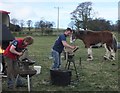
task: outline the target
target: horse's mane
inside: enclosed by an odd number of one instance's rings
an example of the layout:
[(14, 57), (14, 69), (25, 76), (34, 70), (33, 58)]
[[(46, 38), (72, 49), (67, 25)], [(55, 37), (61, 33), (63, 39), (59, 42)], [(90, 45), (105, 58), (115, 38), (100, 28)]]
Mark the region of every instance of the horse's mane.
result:
[(107, 32), (111, 32), (106, 30), (104, 31), (99, 31), (87, 30), (74, 30), (75, 35), (78, 37), (79, 37), (79, 34), (81, 38), (87, 35), (89, 35), (95, 33)]
[(103, 31), (99, 31), (87, 30), (77, 30), (76, 33), (82, 35), (93, 33), (100, 32), (112, 32), (110, 31), (105, 30)]
[(90, 30), (78, 30), (77, 29), (76, 34), (84, 35), (88, 34), (95, 31)]
[[(81, 39), (91, 34), (98, 32), (98, 31), (86, 30), (79, 30), (75, 31), (75, 34), (77, 38), (81, 38)], [(99, 30), (99, 32), (100, 32), (100, 31)]]

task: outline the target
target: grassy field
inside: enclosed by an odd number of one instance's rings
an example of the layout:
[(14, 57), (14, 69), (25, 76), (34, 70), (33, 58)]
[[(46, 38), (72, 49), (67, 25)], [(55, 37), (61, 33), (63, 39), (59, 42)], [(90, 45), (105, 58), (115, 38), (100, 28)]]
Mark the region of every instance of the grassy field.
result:
[[(79, 40), (77, 40), (74, 44), (79, 46), (79, 50), (76, 52), (75, 56), (75, 60), (77, 67), (77, 69), (79, 73), (79, 77), (80, 81), (76, 81), (76, 77), (74, 71), (72, 71), (72, 81), (70, 85), (68, 86), (63, 86), (65, 87), (52, 85), (50, 83), (50, 68), (52, 64), (52, 60), (50, 59), (49, 59), (51, 51), (51, 48), (54, 42), (57, 37), (55, 36), (42, 36), (40, 37), (34, 37), (35, 39), (35, 41), (33, 45), (29, 47), (30, 58), (36, 61), (37, 62), (33, 65), (38, 65), (42, 66), (41, 73), (32, 77), (32, 91), (65, 91), (69, 93), (69, 92), (74, 91), (118, 91), (119, 87), (118, 80), (118, 51), (116, 54), (116, 61), (105, 61), (103, 60), (103, 56), (105, 52), (105, 49), (103, 48), (93, 49), (93, 53), (94, 61), (89, 61), (91, 62), (86, 61), (87, 57), (87, 50), (88, 49), (84, 48), (84, 44)], [(6, 84), (6, 80), (4, 77), (3, 82), (3, 91), (9, 91), (7, 88)], [(27, 91), (27, 87), (25, 88), (17, 88), (16, 91)], [(66, 62), (63, 58), (62, 61), (62, 68), (64, 69)], [(79, 62), (80, 57), (82, 58), (82, 63), (80, 67)], [(71, 67), (72, 68), (73, 68), (72, 64)]]

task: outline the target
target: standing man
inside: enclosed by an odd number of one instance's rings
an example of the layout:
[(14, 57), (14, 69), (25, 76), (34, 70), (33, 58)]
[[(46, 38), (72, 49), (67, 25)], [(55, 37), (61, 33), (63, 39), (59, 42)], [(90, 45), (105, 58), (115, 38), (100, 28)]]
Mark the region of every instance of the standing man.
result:
[(52, 69), (58, 70), (60, 68), (61, 62), (61, 54), (65, 46), (66, 47), (73, 49), (77, 47), (76, 46), (72, 46), (67, 43), (66, 41), (66, 37), (71, 35), (72, 34), (72, 30), (69, 28), (67, 28), (64, 33), (59, 36), (56, 40), (52, 48), (52, 55), (54, 62), (52, 66)]
[[(33, 42), (33, 37), (29, 36), (24, 37), (26, 38), (15, 40), (14, 39), (11, 43), (6, 49), (4, 53), (5, 60), (7, 67), (7, 74), (8, 82), (7, 80), (8, 88), (9, 88), (13, 89), (14, 87), (15, 81), (16, 73), (19, 68), (18, 69), (17, 58), (19, 57), (23, 54), (22, 50), (26, 48), (27, 46), (32, 44)], [(22, 82), (21, 84), (21, 80), (17, 80), (17, 86), (21, 86)]]

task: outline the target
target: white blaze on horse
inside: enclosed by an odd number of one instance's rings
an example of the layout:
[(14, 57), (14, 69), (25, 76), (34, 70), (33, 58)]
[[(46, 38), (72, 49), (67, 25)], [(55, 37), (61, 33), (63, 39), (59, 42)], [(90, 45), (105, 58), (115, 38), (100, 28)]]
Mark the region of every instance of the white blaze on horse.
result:
[(86, 47), (88, 51), (88, 59), (86, 60), (93, 60), (92, 49), (92, 45), (98, 44), (99, 43), (103, 44), (106, 50), (106, 52), (104, 56), (105, 61), (106, 59), (111, 60), (115, 60), (115, 54), (117, 50), (117, 42), (115, 37), (112, 32), (108, 31), (91, 31), (85, 30), (87, 31), (73, 31), (72, 36), (71, 34), (70, 41), (71, 43), (75, 41), (77, 39), (78, 39), (82, 40), (85, 45), (85, 49)]

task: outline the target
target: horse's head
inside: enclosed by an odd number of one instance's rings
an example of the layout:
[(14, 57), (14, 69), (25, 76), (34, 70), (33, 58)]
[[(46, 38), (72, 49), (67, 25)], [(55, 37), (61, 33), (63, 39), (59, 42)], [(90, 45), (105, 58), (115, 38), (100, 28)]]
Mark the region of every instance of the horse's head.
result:
[(77, 39), (76, 36), (76, 31), (74, 29), (70, 37), (70, 43), (76, 42), (74, 41)]

